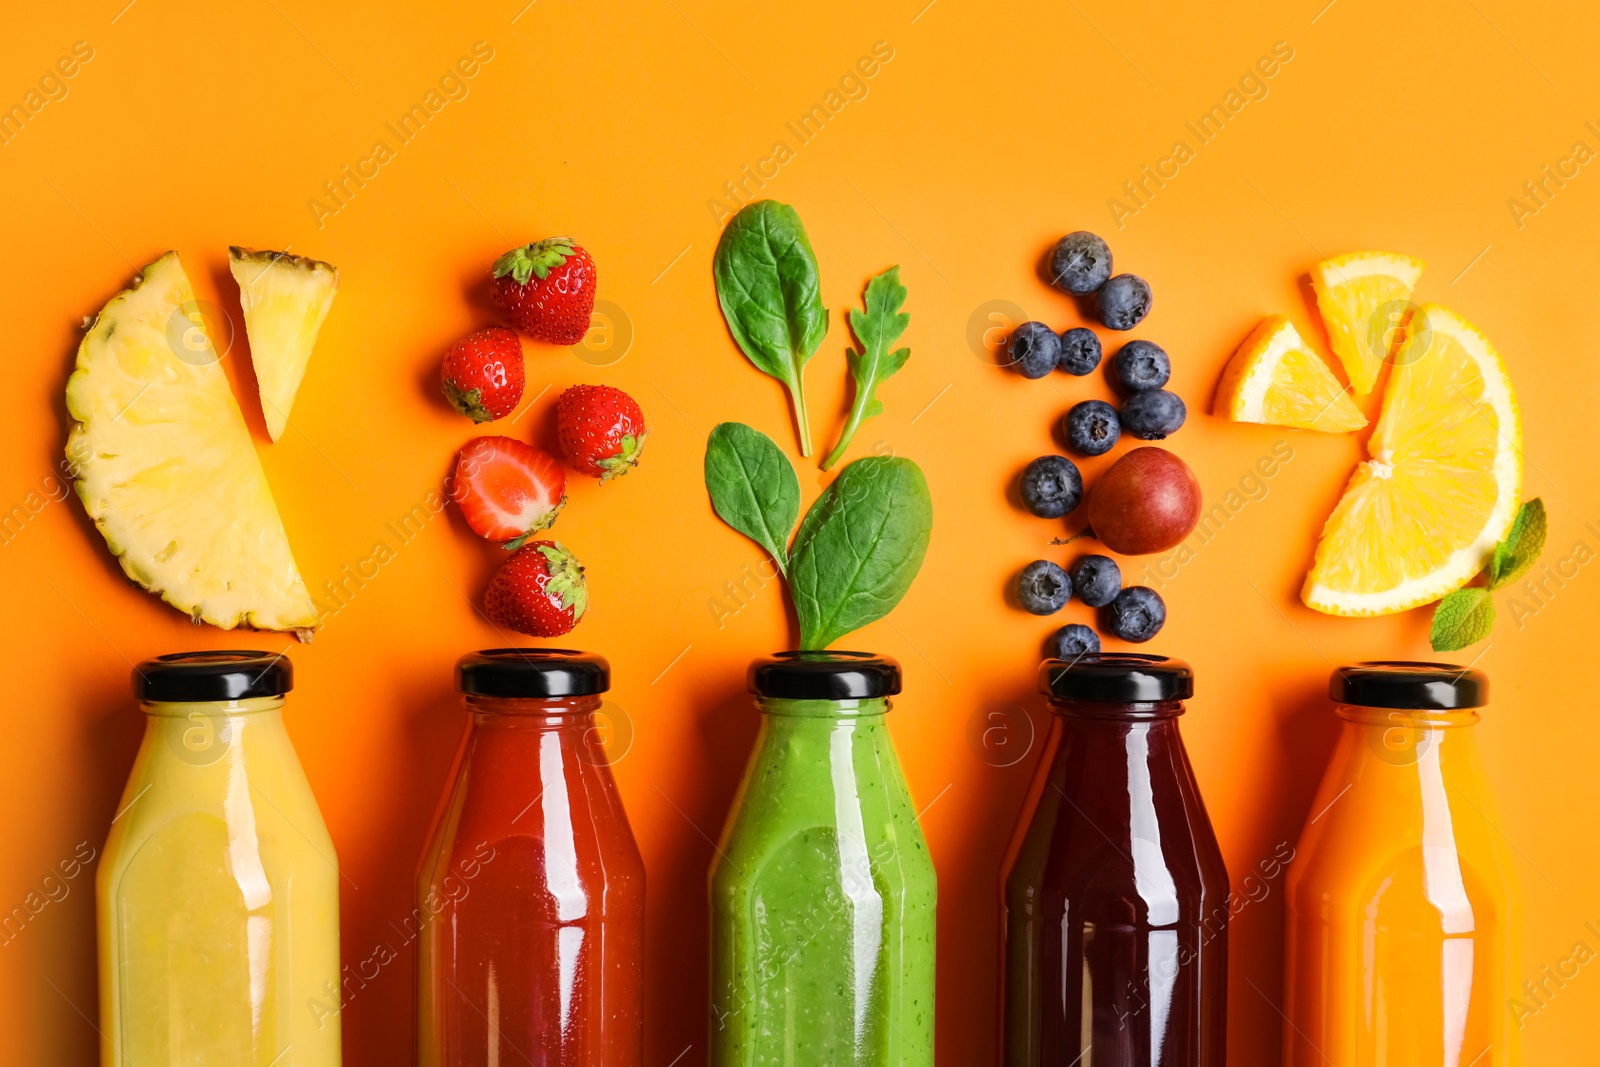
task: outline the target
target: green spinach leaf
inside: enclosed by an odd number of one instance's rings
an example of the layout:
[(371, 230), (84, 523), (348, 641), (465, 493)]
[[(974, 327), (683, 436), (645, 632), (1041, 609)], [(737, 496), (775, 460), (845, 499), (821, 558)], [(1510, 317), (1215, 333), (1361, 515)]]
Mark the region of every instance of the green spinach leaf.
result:
[(817, 263), (804, 227), (793, 207), (773, 201), (757, 201), (742, 208), (725, 227), (714, 258), (714, 275), (721, 309), (733, 338), (754, 366), (783, 383), (792, 399), (802, 455), (812, 455), (802, 380), (804, 366), (820, 345), (829, 327), (826, 309), (822, 306)]
[(762, 546), (773, 558), (782, 574), (788, 575), (788, 540), (799, 514), (799, 485), (793, 466), (774, 442), (765, 435), (742, 423), (726, 422), (715, 427), (709, 437), (705, 459), (705, 482), (715, 511), (724, 521)]
[(811, 507), (801, 525), (790, 556), (789, 585), (801, 626), (801, 649), (823, 649), (843, 635), (879, 619), (892, 610), (908, 590), (925, 556), (932, 526), (932, 504), (924, 474), (913, 461), (900, 457), (868, 457), (848, 464)]
[(875, 395), (877, 385), (900, 369), (910, 356), (910, 348), (890, 349), (908, 327), (909, 315), (899, 311), (906, 298), (907, 290), (900, 282), (897, 264), (870, 280), (865, 290), (863, 311), (852, 308), (849, 313), (849, 321), (860, 347), (846, 351), (848, 364), (855, 383), (855, 393), (852, 407), (837, 444), (822, 464), (822, 470), (829, 470), (842, 456), (861, 423), (882, 412), (882, 404)]

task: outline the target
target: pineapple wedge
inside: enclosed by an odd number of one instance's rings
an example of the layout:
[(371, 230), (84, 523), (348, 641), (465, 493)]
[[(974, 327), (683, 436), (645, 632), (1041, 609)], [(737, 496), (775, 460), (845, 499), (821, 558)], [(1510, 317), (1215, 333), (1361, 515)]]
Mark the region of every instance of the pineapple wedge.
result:
[(230, 269), (240, 288), (241, 303), (266, 426), (273, 441), (280, 439), (320, 328), (330, 311), (338, 284), (338, 270), (325, 262), (275, 251), (260, 251), (230, 246)]
[(251, 436), (199, 318), (192, 289), (175, 252), (169, 252), (145, 268), (132, 287), (114, 296), (97, 316), (82, 340), (66, 391), (67, 408), (75, 421), (65, 448), (79, 497), (128, 577), (195, 619), (227, 629), (242, 626), (297, 633), (306, 640), (320, 618), (298, 569)]

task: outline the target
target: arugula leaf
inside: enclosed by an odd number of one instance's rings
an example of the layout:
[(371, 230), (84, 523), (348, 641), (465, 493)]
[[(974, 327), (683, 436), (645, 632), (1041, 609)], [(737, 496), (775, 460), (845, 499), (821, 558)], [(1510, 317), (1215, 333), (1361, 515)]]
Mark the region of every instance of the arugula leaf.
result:
[(1481, 586), (1456, 589), (1439, 601), (1434, 613), (1430, 634), (1430, 642), (1434, 651), (1455, 651), (1482, 640), (1488, 636), (1495, 620), (1495, 608), (1489, 591)]
[(750, 203), (735, 214), (723, 231), (714, 259), (714, 272), (719, 302), (730, 332), (745, 355), (758, 369), (782, 382), (791, 395), (802, 455), (810, 457), (812, 450), (802, 382), (803, 369), (824, 338), (828, 328), (827, 310), (822, 306), (817, 263), (803, 225), (793, 207), (769, 200)]
[(1515, 580), (1528, 570), (1541, 552), (1547, 536), (1547, 518), (1542, 499), (1536, 498), (1522, 504), (1505, 539), (1496, 545), (1488, 567), (1488, 589), (1499, 588)]
[(906, 299), (907, 289), (900, 283), (897, 264), (871, 279), (866, 286), (864, 301), (865, 312), (852, 308), (849, 312), (849, 321), (860, 348), (846, 350), (849, 368), (855, 380), (855, 395), (851, 410), (838, 442), (821, 466), (825, 472), (839, 460), (862, 422), (882, 412), (882, 403), (874, 396), (877, 385), (900, 369), (911, 355), (908, 347), (890, 351), (890, 347), (904, 332), (909, 322), (909, 314), (898, 312)]
[(799, 483), (791, 463), (774, 442), (765, 435), (742, 423), (726, 422), (715, 427), (708, 440), (704, 468), (705, 483), (716, 513), (732, 527), (757, 542), (770, 554), (785, 577), (788, 571), (787, 541), (799, 514)]
[(789, 583), (800, 624), (802, 649), (823, 649), (843, 635), (883, 617), (896, 606), (910, 586), (925, 556), (932, 526), (932, 504), (924, 474), (914, 462), (902, 457), (867, 457), (848, 464), (811, 507), (801, 525), (790, 555)]

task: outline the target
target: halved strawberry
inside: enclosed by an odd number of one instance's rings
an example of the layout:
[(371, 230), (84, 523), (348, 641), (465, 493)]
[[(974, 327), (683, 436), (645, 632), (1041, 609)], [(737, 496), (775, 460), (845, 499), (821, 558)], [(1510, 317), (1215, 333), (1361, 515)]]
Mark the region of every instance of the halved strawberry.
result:
[(503, 436), (484, 436), (475, 439), (462, 449), (449, 488), (449, 496), (457, 503), (470, 527), (482, 537), (503, 542), (507, 550), (519, 549), (529, 536), (552, 525), (565, 502), (565, 473), (554, 457), (526, 443)]

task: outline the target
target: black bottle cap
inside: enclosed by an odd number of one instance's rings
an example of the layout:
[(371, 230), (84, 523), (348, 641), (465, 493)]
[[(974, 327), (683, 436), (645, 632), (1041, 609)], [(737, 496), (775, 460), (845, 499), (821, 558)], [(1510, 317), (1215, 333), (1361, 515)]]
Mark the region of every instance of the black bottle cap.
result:
[(1482, 671), (1446, 663), (1401, 661), (1370, 661), (1337, 667), (1330, 677), (1329, 696), (1338, 703), (1369, 707), (1417, 710), (1452, 710), (1482, 707), (1488, 703), (1489, 680)]
[(1039, 683), (1041, 692), (1056, 699), (1121, 703), (1141, 703), (1189, 699), (1193, 694), (1193, 671), (1186, 662), (1162, 656), (1138, 653), (1094, 653), (1067, 659), (1047, 659), (1040, 668)]
[(748, 689), (762, 698), (838, 700), (882, 698), (901, 692), (901, 673), (899, 663), (891, 658), (862, 652), (842, 651), (786, 651), (753, 662), (748, 672)]
[(547, 648), (496, 648), (464, 655), (458, 662), (456, 670), (456, 688), (463, 694), (505, 698), (554, 698), (600, 694), (609, 690), (609, 663), (599, 655), (574, 650)]
[(142, 701), (175, 702), (220, 701), (280, 697), (293, 689), (293, 670), (291, 661), (284, 654), (253, 650), (225, 650), (168, 654), (141, 662), (134, 670), (132, 678), (135, 696)]

